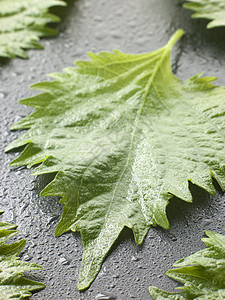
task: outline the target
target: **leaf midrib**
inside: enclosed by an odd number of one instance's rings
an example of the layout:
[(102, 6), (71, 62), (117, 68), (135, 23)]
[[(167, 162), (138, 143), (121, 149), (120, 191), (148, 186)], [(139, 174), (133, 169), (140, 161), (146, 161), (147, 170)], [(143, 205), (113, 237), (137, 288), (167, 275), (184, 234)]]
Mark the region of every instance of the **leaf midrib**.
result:
[(145, 91), (141, 105), (141, 106), (137, 114), (133, 132), (131, 138), (130, 144), (127, 161), (125, 166), (117, 183), (113, 192), (113, 195), (107, 210), (107, 214), (105, 216), (105, 221), (102, 227), (102, 229), (105, 227), (106, 221), (111, 210), (112, 203), (114, 202), (116, 192), (122, 179), (129, 164), (132, 150), (134, 141), (135, 135), (141, 115), (145, 105), (147, 97), (154, 82), (154, 80), (163, 62), (167, 56), (170, 52), (170, 48), (165, 46), (165, 50), (161, 58), (157, 64), (156, 65), (147, 85)]

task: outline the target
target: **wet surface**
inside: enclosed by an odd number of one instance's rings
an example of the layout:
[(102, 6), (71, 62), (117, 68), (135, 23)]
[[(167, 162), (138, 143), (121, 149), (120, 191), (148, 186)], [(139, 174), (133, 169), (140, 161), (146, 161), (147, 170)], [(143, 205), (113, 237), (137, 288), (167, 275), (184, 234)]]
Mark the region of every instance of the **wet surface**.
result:
[(32, 296), (32, 299), (117, 299), (121, 300), (134, 299), (151, 299), (147, 289), (150, 284), (171, 291), (177, 284), (164, 275), (165, 271), (172, 267), (173, 262), (203, 248), (204, 244), (200, 240), (204, 234), (203, 230), (214, 230), (220, 233), (224, 233), (225, 198), (217, 185), (217, 195), (211, 196), (199, 188), (191, 185), (191, 189), (194, 200), (192, 205), (173, 199), (167, 209), (171, 227), (168, 231), (158, 228), (151, 228), (142, 246), (136, 246), (131, 231), (127, 229), (124, 230), (105, 261), (99, 274), (89, 289), (84, 292), (79, 292), (76, 287), (82, 254), (82, 243), (79, 234), (69, 233), (55, 239), (54, 231), (63, 207), (58, 204), (59, 198), (55, 197), (41, 198), (39, 194), (42, 188), (51, 180), (51, 176), (30, 177), (31, 170), (24, 168), (9, 168), (9, 161), (16, 157), (16, 153), (4, 154), (3, 149), (8, 143), (20, 135), (20, 132), (10, 132), (9, 126), (29, 113), (32, 109), (18, 104), (18, 100), (33, 95), (34, 91), (29, 90), (29, 85), (46, 79), (45, 74), (58, 71), (72, 64), (75, 59), (86, 59), (86, 52), (118, 49), (128, 53), (140, 53), (152, 51), (164, 45), (177, 28), (183, 28), (187, 34), (176, 46), (173, 52), (173, 70), (179, 78), (186, 79), (201, 71), (207, 76), (217, 76), (219, 85), (225, 85), (225, 28), (220, 28), (208, 31), (205, 27), (207, 23), (205, 20), (191, 20), (190, 12), (182, 8), (182, 1), (174, 0), (116, 0), (112, 1), (98, 0), (82, 0), (74, 1), (70, 0), (68, 8), (53, 9), (62, 16), (62, 22), (56, 26), (61, 32), (57, 38), (49, 38), (41, 41), (45, 48), (43, 51), (28, 51), (30, 59), (3, 60), (0, 70), (0, 144), (1, 150), (0, 155), (1, 209), (5, 210), (2, 220), (16, 223), (20, 232), (19, 237), (27, 239), (27, 245), (22, 254), (22, 259), (43, 265), (44, 270), (40, 272), (32, 272), (31, 278), (42, 281), (47, 285), (44, 290)]

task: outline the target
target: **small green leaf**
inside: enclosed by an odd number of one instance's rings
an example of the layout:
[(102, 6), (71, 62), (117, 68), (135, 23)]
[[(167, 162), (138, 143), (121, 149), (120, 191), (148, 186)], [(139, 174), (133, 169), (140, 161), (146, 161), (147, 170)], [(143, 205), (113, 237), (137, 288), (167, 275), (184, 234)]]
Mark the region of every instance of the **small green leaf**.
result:
[(194, 18), (203, 18), (211, 20), (213, 20), (208, 23), (207, 28), (219, 27), (220, 26), (225, 26), (225, 1), (223, 0), (188, 0), (188, 3), (184, 3), (183, 7), (192, 10), (195, 12), (192, 16)]
[(0, 57), (6, 57), (13, 58), (17, 56), (24, 58), (28, 58), (28, 56), (24, 50), (25, 49), (40, 49), (44, 48), (38, 43), (40, 37), (43, 37), (57, 34), (58, 32), (52, 28), (46, 27), (46, 24), (52, 22), (58, 22), (61, 20), (56, 16), (49, 13), (48, 9), (53, 6), (65, 6), (67, 2), (60, 0), (0, 0)]
[(211, 231), (206, 231), (207, 238), (202, 239), (208, 248), (200, 251), (190, 256), (177, 261), (174, 265), (177, 269), (168, 270), (166, 274), (173, 279), (183, 284), (183, 287), (177, 288), (183, 290), (179, 293), (169, 293), (152, 286), (149, 289), (151, 295), (155, 300), (172, 299), (176, 300), (183, 299), (204, 299), (206, 300), (225, 299), (225, 236)]
[(60, 203), (65, 204), (63, 214), (55, 232), (57, 236), (69, 230), (80, 231), (83, 243), (83, 259), (80, 274), (79, 289), (86, 289), (96, 276), (106, 255), (125, 226), (132, 229), (137, 245), (142, 242), (150, 227), (158, 225), (169, 228), (166, 212), (166, 208), (173, 195), (190, 203), (192, 198), (189, 188), (189, 181), (203, 188), (213, 194), (215, 190), (212, 181), (212, 176), (217, 180), (222, 189), (225, 189), (225, 158), (224, 154), (225, 138), (225, 88), (212, 85), (215, 78), (203, 78), (199, 75), (182, 82), (171, 73), (170, 58), (172, 46), (183, 35), (183, 30), (178, 30), (165, 47), (151, 53), (136, 55), (125, 54), (116, 50), (112, 53), (104, 52), (97, 54), (89, 53), (90, 61), (77, 61), (75, 67), (65, 69), (63, 73), (50, 74), (56, 81), (38, 83), (32, 87), (45, 93), (21, 101), (21, 103), (36, 108), (35, 112), (13, 125), (11, 129), (29, 129), (26, 133), (7, 147), (5, 151), (26, 145), (21, 155), (12, 162), (11, 166), (27, 165), (29, 167), (39, 164), (33, 171), (33, 175), (57, 172), (56, 178), (42, 191), (41, 196), (62, 196)]
[(0, 279), (0, 300), (13, 299), (23, 299), (26, 297), (31, 296), (31, 291), (34, 291), (45, 288), (45, 285), (41, 283), (24, 278), (21, 273), (32, 270), (39, 270), (43, 268), (35, 264), (26, 262), (20, 260), (17, 256), (25, 246), (26, 242), (27, 241), (23, 240), (10, 244), (4, 244), (9, 238), (18, 233), (16, 230), (11, 230), (16, 228), (16, 225), (7, 223), (0, 222)]

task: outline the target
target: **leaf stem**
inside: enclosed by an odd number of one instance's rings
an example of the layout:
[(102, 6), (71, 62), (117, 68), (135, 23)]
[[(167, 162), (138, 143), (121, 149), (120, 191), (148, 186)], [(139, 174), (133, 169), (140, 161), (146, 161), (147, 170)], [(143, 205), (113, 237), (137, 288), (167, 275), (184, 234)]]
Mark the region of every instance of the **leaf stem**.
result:
[(180, 29), (178, 29), (173, 35), (170, 39), (166, 47), (170, 49), (171, 50), (175, 43), (185, 34), (184, 30)]

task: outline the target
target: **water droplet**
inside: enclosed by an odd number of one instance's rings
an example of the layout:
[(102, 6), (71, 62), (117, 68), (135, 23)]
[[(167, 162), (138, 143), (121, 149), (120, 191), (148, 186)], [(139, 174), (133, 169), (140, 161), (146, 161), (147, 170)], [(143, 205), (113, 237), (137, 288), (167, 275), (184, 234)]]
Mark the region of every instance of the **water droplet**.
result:
[(14, 72), (10, 75), (12, 75), (12, 77), (16, 77), (20, 75), (20, 72)]
[(70, 263), (72, 259), (68, 258), (68, 260), (66, 257), (62, 257), (57, 261), (63, 265), (67, 265), (70, 264)]
[(137, 256), (136, 256), (132, 256), (131, 260), (134, 261), (138, 261), (142, 258)]
[(103, 19), (102, 18), (100, 15), (96, 15), (95, 17), (94, 15), (94, 20), (98, 22), (102, 22)]
[(23, 260), (28, 261), (32, 260), (31, 259), (31, 257), (27, 254), (23, 256)]
[(112, 37), (116, 39), (120, 39), (121, 38), (121, 34), (120, 33), (116, 31), (112, 31), (111, 34)]
[(116, 300), (117, 298), (116, 296), (106, 292), (107, 293), (103, 292), (105, 293), (100, 293), (96, 295), (95, 299), (98, 300)]
[(0, 99), (1, 99), (5, 98), (6, 94), (5, 93), (1, 91), (0, 94)]
[(206, 226), (212, 223), (212, 220), (210, 219), (206, 219), (202, 220), (202, 225), (205, 226)]

